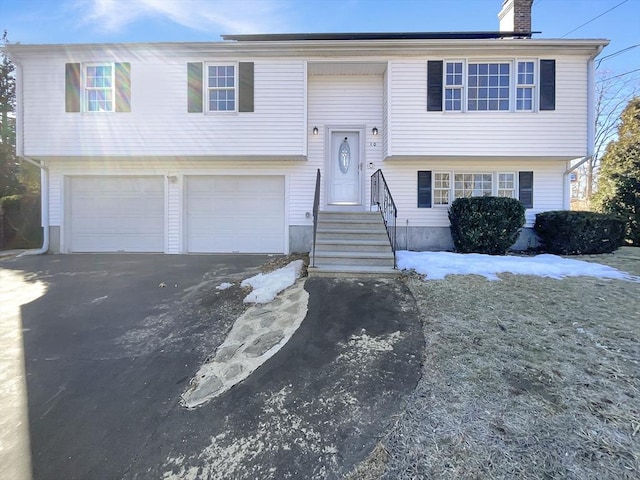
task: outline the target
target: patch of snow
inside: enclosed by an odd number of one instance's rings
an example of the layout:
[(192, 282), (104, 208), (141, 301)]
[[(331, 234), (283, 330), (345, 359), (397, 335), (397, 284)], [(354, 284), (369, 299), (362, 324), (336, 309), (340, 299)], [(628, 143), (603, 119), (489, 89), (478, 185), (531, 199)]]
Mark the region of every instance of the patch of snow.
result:
[(421, 252), (397, 251), (397, 267), (403, 270), (414, 270), (418, 273), (425, 275), (425, 280), (436, 280), (443, 279), (448, 275), (481, 275), (490, 280), (500, 280), (497, 274), (502, 273), (509, 273), (521, 275), (532, 275), (557, 279), (575, 276), (588, 276), (600, 278), (616, 279), (634, 282), (640, 282), (640, 277), (635, 276), (606, 265), (565, 258), (550, 254), (543, 254), (529, 257), (507, 256), (494, 256), (482, 254), (462, 254), (447, 252)]
[(242, 281), (241, 287), (245, 287), (249, 286), (253, 288), (252, 292), (247, 295), (242, 302), (247, 303), (268, 303), (274, 300), (277, 294), (295, 283), (298, 278), (300, 278), (303, 265), (303, 260), (297, 260), (290, 263), (284, 267), (266, 274), (259, 274)]
[(224, 282), (217, 286), (216, 285), (216, 290), (225, 290), (233, 286), (235, 284), (227, 282)]

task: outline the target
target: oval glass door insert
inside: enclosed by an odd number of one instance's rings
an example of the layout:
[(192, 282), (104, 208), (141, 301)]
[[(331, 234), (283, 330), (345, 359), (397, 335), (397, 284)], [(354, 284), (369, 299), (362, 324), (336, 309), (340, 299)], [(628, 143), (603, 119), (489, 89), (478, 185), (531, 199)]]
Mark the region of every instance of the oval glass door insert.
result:
[(341, 142), (339, 150), (338, 160), (340, 169), (343, 174), (347, 173), (350, 165), (351, 159), (350, 147), (346, 136), (342, 142)]

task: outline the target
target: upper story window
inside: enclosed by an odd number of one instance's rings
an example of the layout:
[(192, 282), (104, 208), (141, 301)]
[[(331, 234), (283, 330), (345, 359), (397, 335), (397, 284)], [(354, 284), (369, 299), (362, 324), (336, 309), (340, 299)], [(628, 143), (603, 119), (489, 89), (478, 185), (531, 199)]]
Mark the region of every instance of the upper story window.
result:
[(510, 63), (468, 63), (468, 87), (467, 91), (468, 97), (467, 106), (469, 111), (508, 111), (510, 107), (509, 103)]
[(127, 62), (103, 63), (65, 63), (65, 112), (131, 112), (131, 64)]
[(101, 64), (99, 65), (86, 65), (85, 72), (85, 93), (86, 111), (91, 112), (114, 112), (114, 64)]
[(446, 64), (445, 81), (445, 110), (450, 111), (460, 111), (462, 107), (463, 70), (463, 62), (449, 62)]
[(207, 65), (208, 99), (209, 111), (215, 112), (220, 111), (228, 111), (232, 112), (236, 110), (236, 83), (235, 65)]
[(452, 59), (444, 61), (434, 60), (427, 61), (427, 111), (495, 111), (499, 112), (518, 111), (532, 111), (555, 110), (555, 60), (537, 60), (517, 59), (506, 61), (468, 61)]
[(525, 111), (532, 111), (534, 107), (535, 70), (534, 72), (535, 64), (533, 61), (518, 61), (517, 66), (516, 110)]

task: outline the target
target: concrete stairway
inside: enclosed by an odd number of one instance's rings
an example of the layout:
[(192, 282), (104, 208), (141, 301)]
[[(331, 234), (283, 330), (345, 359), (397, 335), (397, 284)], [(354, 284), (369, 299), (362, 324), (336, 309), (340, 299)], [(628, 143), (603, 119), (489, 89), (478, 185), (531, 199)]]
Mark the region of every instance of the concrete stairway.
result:
[(380, 212), (319, 212), (316, 242), (315, 259), (315, 267), (308, 267), (309, 276), (370, 276), (375, 277), (394, 276), (399, 273), (394, 267), (394, 257)]

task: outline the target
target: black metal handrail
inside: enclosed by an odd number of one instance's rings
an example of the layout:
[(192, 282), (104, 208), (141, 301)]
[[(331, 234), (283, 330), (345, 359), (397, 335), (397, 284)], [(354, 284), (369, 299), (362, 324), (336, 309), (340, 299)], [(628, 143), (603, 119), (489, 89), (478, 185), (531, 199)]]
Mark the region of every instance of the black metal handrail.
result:
[(396, 237), (397, 215), (397, 209), (382, 171), (379, 168), (371, 177), (371, 206), (376, 205), (383, 218), (384, 223), (392, 248), (394, 259), (394, 268), (396, 268)]
[(313, 211), (313, 232), (312, 255), (312, 267), (315, 267), (315, 257), (316, 239), (318, 218), (320, 195), (320, 190), (321, 174), (320, 169), (317, 170), (316, 181), (314, 198)]

